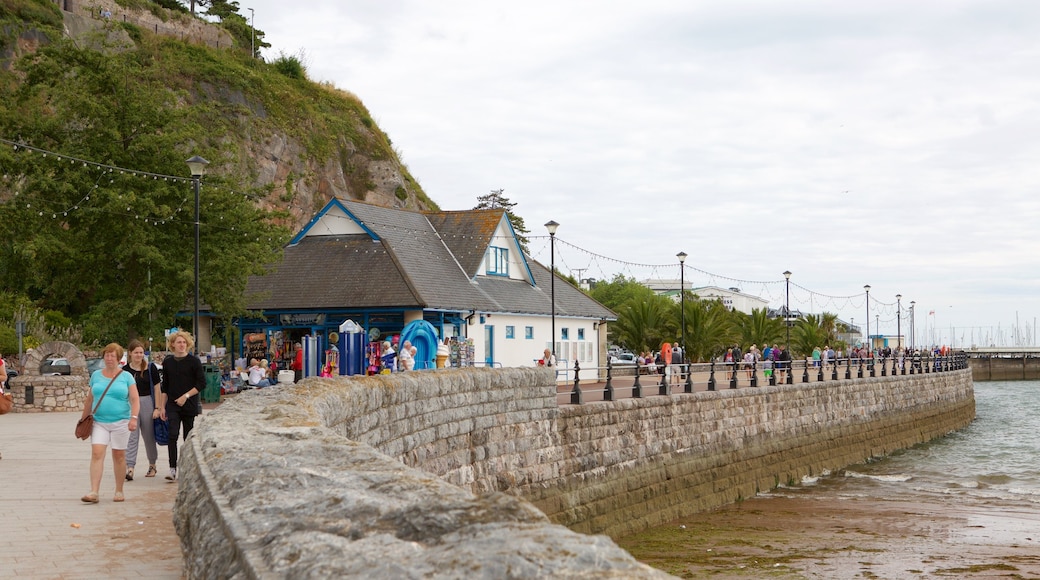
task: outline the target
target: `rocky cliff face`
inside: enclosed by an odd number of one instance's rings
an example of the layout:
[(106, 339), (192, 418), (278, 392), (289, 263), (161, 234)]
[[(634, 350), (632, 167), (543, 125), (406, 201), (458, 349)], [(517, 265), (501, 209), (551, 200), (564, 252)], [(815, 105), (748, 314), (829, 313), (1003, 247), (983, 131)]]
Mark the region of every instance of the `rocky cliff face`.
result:
[[(387, 137), (377, 126), (356, 96), (332, 87), (302, 80), (272, 89), (268, 78), (247, 79), (236, 85), (242, 75), (237, 70), (226, 79), (188, 80), (186, 105), (194, 108), (201, 104), (220, 115), (213, 129), (227, 158), (214, 161), (210, 168), (215, 174), (232, 167), (251, 177), (254, 186), (265, 193), (260, 204), (287, 212), (287, 226), (296, 232), (332, 197), (360, 200), (383, 206), (417, 210), (438, 209), (398, 159)], [(134, 50), (134, 39), (143, 36), (172, 37), (220, 51), (235, 51), (232, 38), (224, 29), (184, 14), (173, 13), (157, 7), (147, 10), (124, 8), (112, 0), (64, 0), (55, 5), (61, 12), (62, 34), (103, 50)], [(45, 24), (27, 22), (17, 26), (3, 26), (4, 37), (12, 42), (0, 43), (0, 66), (10, 70), (15, 60), (49, 42), (50, 32)], [(293, 107), (285, 102), (304, 103), (307, 107)], [(171, 90), (176, 90), (176, 82), (171, 80)]]

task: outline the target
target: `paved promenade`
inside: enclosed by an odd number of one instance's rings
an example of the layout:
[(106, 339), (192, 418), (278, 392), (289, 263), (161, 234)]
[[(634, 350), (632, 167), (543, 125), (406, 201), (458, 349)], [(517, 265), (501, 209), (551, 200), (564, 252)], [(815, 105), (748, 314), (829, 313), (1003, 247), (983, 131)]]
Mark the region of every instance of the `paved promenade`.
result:
[(135, 481), (125, 483), (125, 503), (113, 503), (114, 481), (110, 451), (106, 458), (99, 504), (83, 504), (79, 498), (90, 491), (89, 476), (90, 443), (75, 439), (73, 432), (79, 413), (11, 413), (0, 417), (0, 544), (4, 547), (0, 578), (64, 579), (135, 578), (180, 579), (183, 567), (180, 546), (172, 524), (172, 508), (177, 485), (164, 480), (168, 470), (165, 446), (159, 449), (159, 476), (146, 479), (147, 462), (142, 443)]

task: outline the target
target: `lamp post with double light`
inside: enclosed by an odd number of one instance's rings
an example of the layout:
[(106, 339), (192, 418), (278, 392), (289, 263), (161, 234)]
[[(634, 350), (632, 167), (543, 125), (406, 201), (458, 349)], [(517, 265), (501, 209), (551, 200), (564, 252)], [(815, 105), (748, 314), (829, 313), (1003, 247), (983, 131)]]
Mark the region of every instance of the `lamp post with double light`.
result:
[(194, 302), (193, 325), (193, 336), (196, 342), (196, 352), (201, 344), (199, 336), (200, 289), (200, 182), (209, 162), (200, 156), (196, 155), (186, 161), (192, 176), (195, 202), (194, 221)]
[(551, 352), (554, 357), (556, 356), (555, 345), (555, 277), (554, 254), (555, 252), (555, 234), (560, 224), (552, 220), (545, 224), (551, 239), (551, 262), (550, 266), (551, 306)]
[(897, 302), (897, 351), (902, 349), (901, 320), (901, 294), (896, 294)]
[(790, 271), (785, 271), (783, 274), (785, 278), (785, 314), (786, 342), (785, 349), (789, 354), (790, 350), (790, 309), (789, 294), (790, 278), (792, 274)]

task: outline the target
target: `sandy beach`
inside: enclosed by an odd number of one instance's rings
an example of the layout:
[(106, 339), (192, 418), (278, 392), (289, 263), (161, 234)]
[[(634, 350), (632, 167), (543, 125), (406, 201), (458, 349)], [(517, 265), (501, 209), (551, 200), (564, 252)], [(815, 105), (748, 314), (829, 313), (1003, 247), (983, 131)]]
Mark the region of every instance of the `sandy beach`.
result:
[(683, 578), (1040, 578), (1040, 510), (1025, 508), (1020, 511), (1004, 506), (988, 506), (976, 509), (965, 505), (867, 499), (812, 498), (806, 497), (761, 497), (690, 517), (617, 542), (641, 561)]

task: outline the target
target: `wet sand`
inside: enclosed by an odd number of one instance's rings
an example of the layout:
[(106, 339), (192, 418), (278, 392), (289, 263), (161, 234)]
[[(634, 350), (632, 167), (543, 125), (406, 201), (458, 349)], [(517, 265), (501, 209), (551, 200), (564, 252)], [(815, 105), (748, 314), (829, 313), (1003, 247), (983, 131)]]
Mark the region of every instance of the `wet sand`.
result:
[(760, 497), (683, 519), (617, 542), (641, 561), (682, 578), (892, 578), (1040, 578), (1040, 507), (1025, 505), (1020, 509), (1014, 507), (864, 499), (797, 497)]

